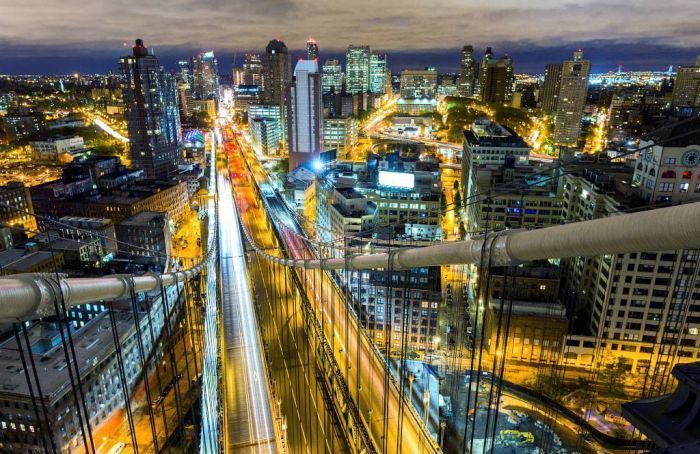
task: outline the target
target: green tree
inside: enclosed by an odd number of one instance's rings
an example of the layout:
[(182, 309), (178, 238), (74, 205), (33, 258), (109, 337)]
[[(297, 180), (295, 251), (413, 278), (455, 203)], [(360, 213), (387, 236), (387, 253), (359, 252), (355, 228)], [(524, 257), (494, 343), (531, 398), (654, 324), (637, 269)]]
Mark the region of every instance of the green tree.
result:
[(600, 373), (601, 377), (600, 381), (605, 391), (611, 394), (624, 394), (623, 386), (625, 378), (628, 372), (628, 367), (623, 358), (618, 358), (605, 364), (605, 365)]
[(453, 184), (453, 189), (454, 191), (458, 191), (459, 189), (459, 180), (455, 180)]
[(462, 202), (461, 193), (457, 190), (454, 195), (453, 203), (454, 207), (453, 207), (456, 214), (458, 217), (461, 213), (462, 207)]
[(440, 210), (443, 215), (446, 212), (447, 208), (446, 195), (444, 189), (441, 191), (440, 198)]
[(466, 228), (463, 221), (462, 223), (460, 220), (459, 225), (459, 231), (460, 239), (464, 239), (465, 238), (467, 233)]

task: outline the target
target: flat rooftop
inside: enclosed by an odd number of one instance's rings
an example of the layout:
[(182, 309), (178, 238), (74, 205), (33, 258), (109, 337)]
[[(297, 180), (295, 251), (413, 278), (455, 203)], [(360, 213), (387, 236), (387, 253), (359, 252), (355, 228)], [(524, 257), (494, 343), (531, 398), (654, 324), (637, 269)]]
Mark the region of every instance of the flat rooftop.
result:
[(8, 270), (21, 272), (29, 270), (40, 264), (50, 261), (52, 258), (51, 252), (45, 251), (30, 252), (24, 249), (8, 249), (6, 250), (0, 250), (0, 267)]
[[(56, 342), (56, 337), (60, 335), (55, 329), (48, 329), (43, 325), (34, 325), (29, 330), (29, 337), (33, 350), (45, 351), (42, 346), (57, 344), (41, 354), (33, 352), (42, 391), (53, 402), (71, 390), (63, 349), (60, 340)], [(114, 344), (108, 314), (105, 312), (100, 314), (73, 333), (74, 344), (77, 361), (82, 375), (114, 353)], [(31, 399), (27, 385), (15, 336), (0, 344), (0, 368), (3, 378), (0, 388), (0, 395), (11, 395), (23, 399)], [(132, 313), (116, 311), (117, 330), (123, 336), (135, 327)], [(25, 357), (27, 353), (25, 344), (23, 343)]]

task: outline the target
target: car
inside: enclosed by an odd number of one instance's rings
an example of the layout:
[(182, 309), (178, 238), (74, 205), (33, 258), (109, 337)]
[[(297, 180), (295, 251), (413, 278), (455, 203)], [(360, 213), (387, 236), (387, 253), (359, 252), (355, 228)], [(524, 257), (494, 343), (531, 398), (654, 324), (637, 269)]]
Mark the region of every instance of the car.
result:
[(161, 397), (165, 397), (171, 391), (173, 387), (173, 383), (169, 383), (169, 384), (165, 386), (161, 393)]
[(111, 447), (107, 454), (117, 454), (121, 453), (125, 450), (126, 446), (125, 442), (120, 442)]

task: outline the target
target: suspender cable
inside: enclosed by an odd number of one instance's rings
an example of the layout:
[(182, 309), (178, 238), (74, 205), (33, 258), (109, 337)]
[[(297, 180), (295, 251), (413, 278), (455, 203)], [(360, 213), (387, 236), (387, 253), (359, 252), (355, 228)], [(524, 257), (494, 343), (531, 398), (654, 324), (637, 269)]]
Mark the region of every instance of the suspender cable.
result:
[[(16, 342), (24, 373), (31, 399), (35, 415), (35, 424), (37, 427), (45, 451), (49, 452), (46, 438), (47, 434), (51, 440), (52, 446), (52, 452), (57, 452), (53, 440), (53, 435), (46, 410), (45, 404), (42, 405), (45, 420), (40, 415), (37, 403), (37, 398), (34, 392), (34, 388), (31, 381), (29, 371), (27, 367), (27, 362), (24, 355), (24, 351), (19, 334), (17, 323), (13, 323), (13, 329)], [(31, 346), (27, 343), (27, 352), (29, 356), (32, 356)], [(43, 401), (43, 395), (38, 397)]]
[[(149, 423), (151, 430), (152, 439), (155, 452), (159, 452), (159, 446), (157, 433), (155, 423), (155, 419), (149, 381), (149, 370), (150, 358), (147, 357), (145, 348), (143, 344), (144, 335), (141, 329), (141, 322), (136, 294), (133, 288), (133, 275), (130, 275), (130, 299), (132, 312), (133, 312), (137, 343), (143, 378), (148, 410)], [(151, 351), (155, 350), (156, 346), (156, 339), (151, 338)], [(159, 366), (156, 363), (156, 368)]]
[(108, 312), (117, 361), (119, 377), (123, 395), (125, 408), (127, 415), (127, 420), (129, 428), (130, 437), (132, 442), (134, 452), (138, 454), (139, 450), (135, 430), (132, 411), (131, 410), (131, 397), (128, 388), (128, 383), (125, 371), (121, 346), (114, 308), (114, 301), (108, 305)]

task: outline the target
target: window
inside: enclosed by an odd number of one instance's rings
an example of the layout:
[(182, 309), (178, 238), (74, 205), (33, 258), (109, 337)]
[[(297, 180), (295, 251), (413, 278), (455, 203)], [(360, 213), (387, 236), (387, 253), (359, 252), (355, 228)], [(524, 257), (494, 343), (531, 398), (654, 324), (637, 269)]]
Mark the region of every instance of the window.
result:
[(679, 186), (679, 191), (680, 193), (684, 193), (688, 192), (689, 188), (689, 183), (680, 183)]
[(659, 191), (662, 192), (672, 192), (674, 189), (675, 184), (673, 183), (661, 183), (659, 186)]
[(672, 164), (670, 165), (676, 164), (676, 158), (674, 157), (670, 157), (665, 159), (665, 164)]
[(684, 171), (682, 174), (682, 178), (685, 179), (691, 179), (692, 177), (692, 171)]
[(667, 170), (662, 173), (661, 178), (676, 178), (676, 174), (675, 171), (671, 170)]

